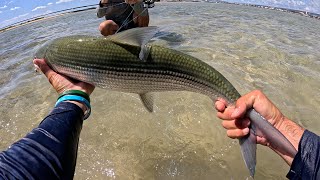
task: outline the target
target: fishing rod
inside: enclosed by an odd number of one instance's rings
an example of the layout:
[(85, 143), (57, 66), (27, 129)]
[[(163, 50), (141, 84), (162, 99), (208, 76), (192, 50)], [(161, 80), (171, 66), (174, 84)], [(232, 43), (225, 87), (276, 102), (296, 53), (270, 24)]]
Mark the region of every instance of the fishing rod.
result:
[(130, 17), (134, 10), (132, 8), (132, 10), (125, 20), (124, 22), (123, 20), (123, 22), (115, 33), (115, 34), (119, 32), (121, 29), (132, 21), (137, 18), (143, 13), (146, 11), (148, 10), (146, 9), (153, 8), (154, 6), (154, 4), (155, 0), (145, 0), (141, 1), (143, 2), (143, 8), (144, 8), (142, 12), (141, 12), (135, 17), (129, 21), (127, 21), (129, 17)]
[(154, 6), (155, 0), (143, 0), (144, 6), (144, 8), (153, 8), (155, 5)]
[[(98, 4), (92, 4), (95, 5), (100, 5), (100, 8), (107, 8), (117, 6), (123, 4), (127, 3), (126, 2), (125, 0), (124, 2), (118, 3), (111, 3), (113, 2), (109, 3), (111, 2), (105, 3), (101, 3), (101, 2)], [(144, 0), (142, 1), (143, 3), (144, 8), (153, 8), (155, 5), (154, 6), (155, 0)], [(105, 7), (101, 6), (103, 5), (107, 5)], [(90, 6), (92, 6), (91, 4)]]

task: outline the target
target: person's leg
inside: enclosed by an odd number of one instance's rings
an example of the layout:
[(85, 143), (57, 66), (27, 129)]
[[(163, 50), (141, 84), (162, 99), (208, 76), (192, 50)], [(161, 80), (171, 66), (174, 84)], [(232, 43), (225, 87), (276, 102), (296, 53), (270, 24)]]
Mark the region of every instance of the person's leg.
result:
[(99, 29), (100, 33), (104, 36), (112, 35), (113, 34), (117, 31), (119, 27), (114, 21), (110, 20), (107, 20), (103, 22), (99, 25)]
[(140, 15), (139, 17), (137, 13), (134, 13), (133, 16), (134, 22), (137, 28), (138, 27), (147, 27), (149, 24), (149, 15), (143, 16)]

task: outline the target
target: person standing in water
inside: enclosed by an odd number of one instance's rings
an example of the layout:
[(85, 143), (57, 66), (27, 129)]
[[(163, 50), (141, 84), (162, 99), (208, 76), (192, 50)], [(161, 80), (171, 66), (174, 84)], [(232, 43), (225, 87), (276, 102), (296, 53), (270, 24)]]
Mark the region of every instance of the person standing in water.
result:
[(99, 25), (99, 30), (102, 35), (105, 36), (111, 35), (125, 30), (137, 27), (147, 27), (149, 24), (149, 19), (148, 8), (144, 6), (144, 2), (137, 0), (125, 0), (127, 1), (119, 0), (101, 0), (97, 9), (97, 17), (100, 18), (104, 17), (107, 19)]

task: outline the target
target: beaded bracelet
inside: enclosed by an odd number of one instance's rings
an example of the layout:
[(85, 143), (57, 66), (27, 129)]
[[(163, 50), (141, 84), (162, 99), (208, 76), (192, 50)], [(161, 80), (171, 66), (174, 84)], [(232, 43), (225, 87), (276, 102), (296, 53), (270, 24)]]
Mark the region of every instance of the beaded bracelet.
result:
[(56, 103), (55, 106), (55, 107), (60, 103), (64, 101), (76, 101), (84, 104), (85, 105), (87, 110), (84, 113), (84, 120), (88, 118), (89, 117), (91, 113), (91, 109), (90, 102), (85, 98), (81, 96), (77, 95), (66, 95), (59, 97), (59, 98)]
[(67, 95), (77, 95), (82, 97), (89, 101), (90, 104), (90, 98), (88, 94), (80, 90), (67, 90), (65, 91), (61, 94), (59, 95), (58, 99), (59, 99), (64, 96)]

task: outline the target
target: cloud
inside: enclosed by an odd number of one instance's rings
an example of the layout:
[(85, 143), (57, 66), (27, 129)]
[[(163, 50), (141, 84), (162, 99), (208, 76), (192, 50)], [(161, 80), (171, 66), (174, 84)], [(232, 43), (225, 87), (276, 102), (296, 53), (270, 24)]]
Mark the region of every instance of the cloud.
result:
[(0, 15), (2, 12), (3, 11), (0, 11)]
[(56, 4), (65, 3), (66, 2), (70, 2), (74, 0), (60, 0), (56, 2)]
[(54, 4), (51, 2), (47, 4), (48, 6)]
[(9, 9), (13, 11), (14, 10), (20, 9), (19, 8), (21, 7), (16, 7)]
[(1, 6), (0, 9), (8, 8), (7, 7), (5, 4), (2, 8)]
[(35, 11), (39, 9), (43, 9), (47, 7), (45, 6), (39, 6), (35, 8), (31, 11)]

